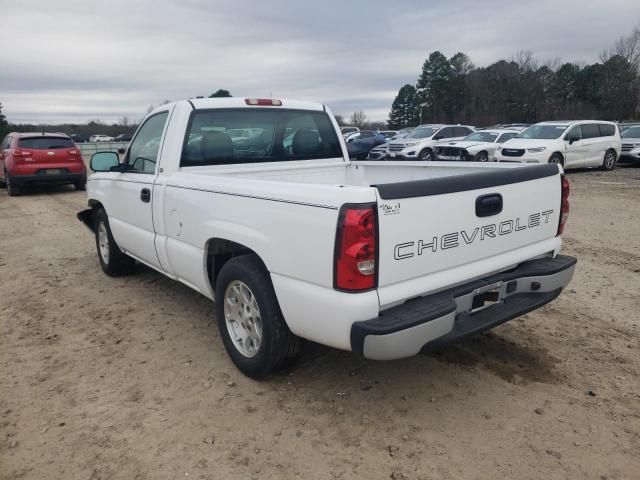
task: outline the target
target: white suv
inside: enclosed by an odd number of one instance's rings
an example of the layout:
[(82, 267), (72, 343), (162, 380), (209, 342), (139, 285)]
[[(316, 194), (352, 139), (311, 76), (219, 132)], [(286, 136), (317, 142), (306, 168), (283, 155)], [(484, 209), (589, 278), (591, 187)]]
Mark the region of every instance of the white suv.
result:
[(392, 159), (399, 158), (405, 160), (416, 160), (431, 161), (436, 160), (434, 149), (435, 144), (440, 140), (449, 139), (462, 139), (474, 131), (474, 127), (459, 125), (425, 124), (417, 127), (407, 136), (403, 138), (389, 141), (386, 155)]
[(621, 153), (622, 143), (618, 127), (614, 122), (596, 121), (563, 121), (543, 122), (533, 125), (522, 132), (516, 137), (504, 143), (498, 150), (496, 154), (497, 161), (506, 162), (545, 163), (560, 163), (564, 168), (599, 167), (605, 170), (612, 170)]

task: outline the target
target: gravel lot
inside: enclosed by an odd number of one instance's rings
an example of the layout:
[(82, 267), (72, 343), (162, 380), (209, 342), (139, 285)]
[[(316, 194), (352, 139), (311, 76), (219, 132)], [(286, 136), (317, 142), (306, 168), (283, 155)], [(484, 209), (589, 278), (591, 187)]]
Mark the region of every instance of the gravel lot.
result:
[(638, 479), (640, 466), (640, 168), (618, 167), (614, 172), (582, 171), (568, 174), (573, 187), (564, 251), (579, 258), (577, 273), (569, 289), (547, 307), (440, 352), (387, 363), (358, 360), (347, 353), (313, 346), (296, 369), (260, 383), (244, 378), (228, 360), (217, 331), (212, 302), (147, 268), (139, 267), (134, 275), (116, 280), (105, 276), (99, 268), (92, 236), (74, 217), (85, 204), (85, 195), (67, 187), (39, 188), (22, 197), (10, 198), (0, 189), (0, 479), (93, 479), (347, 478), (396, 479)]

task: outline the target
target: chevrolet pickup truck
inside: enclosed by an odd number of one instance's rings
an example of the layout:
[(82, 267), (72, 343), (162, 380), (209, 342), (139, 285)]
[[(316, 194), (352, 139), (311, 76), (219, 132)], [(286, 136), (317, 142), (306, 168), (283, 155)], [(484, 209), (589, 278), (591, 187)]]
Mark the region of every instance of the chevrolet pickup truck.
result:
[(271, 99), (217, 98), (185, 100), (161, 106), (145, 117), (122, 159), (114, 152), (99, 152), (90, 159), (93, 173), (87, 181), (88, 208), (77, 215), (94, 233), (100, 267), (109, 276), (128, 274), (138, 261), (184, 284), (214, 301), (221, 339), (234, 364), (246, 375), (259, 379), (292, 363), (300, 353), (304, 338), (372, 359), (385, 360), (411, 356), (493, 327), (555, 300), (572, 277), (577, 259), (560, 254), (562, 232), (569, 212), (569, 185), (559, 164), (532, 165), (509, 163), (392, 161), (350, 161), (338, 124), (327, 107), (322, 104)]

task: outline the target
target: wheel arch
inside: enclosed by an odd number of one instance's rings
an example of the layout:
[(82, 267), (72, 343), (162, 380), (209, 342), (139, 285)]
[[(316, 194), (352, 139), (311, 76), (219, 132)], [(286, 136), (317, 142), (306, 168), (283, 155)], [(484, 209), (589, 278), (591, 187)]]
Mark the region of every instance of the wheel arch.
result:
[(88, 199), (88, 205), (90, 208), (82, 211), (77, 214), (78, 219), (88, 227), (91, 231), (95, 233), (95, 215), (97, 211), (101, 209), (106, 210), (101, 202), (97, 200), (93, 199)]
[(212, 291), (215, 291), (216, 282), (220, 272), (225, 263), (232, 258), (243, 255), (254, 255), (265, 269), (268, 270), (262, 257), (253, 249), (243, 244), (227, 239), (218, 237), (214, 237), (208, 239), (205, 245), (204, 252), (205, 267), (207, 275)]

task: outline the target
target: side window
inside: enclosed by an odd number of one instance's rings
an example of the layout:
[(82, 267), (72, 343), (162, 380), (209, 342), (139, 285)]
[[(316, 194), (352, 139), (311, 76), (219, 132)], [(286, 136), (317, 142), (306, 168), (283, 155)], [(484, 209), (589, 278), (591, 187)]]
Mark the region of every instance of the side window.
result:
[(455, 136), (453, 127), (445, 127), (440, 130), (436, 135), (437, 139), (442, 139), (451, 138)]
[(582, 138), (585, 139), (595, 138), (600, 136), (600, 131), (598, 125), (599, 124), (584, 124), (581, 126), (582, 134)]
[(573, 138), (575, 140), (573, 141), (581, 140), (583, 138), (582, 129), (584, 126), (580, 127), (579, 125), (574, 127), (566, 134), (565, 139), (569, 139)]
[(454, 136), (457, 137), (463, 137), (469, 135), (471, 132), (471, 130), (465, 127), (455, 127), (454, 130)]
[(151, 174), (155, 173), (156, 166), (160, 143), (165, 124), (168, 116), (168, 112), (163, 112), (150, 117), (141, 127), (138, 131), (130, 146), (126, 162), (129, 165), (128, 170), (134, 172)]
[(615, 135), (615, 126), (610, 124), (599, 124), (600, 136), (611, 136)]
[(10, 145), (11, 141), (11, 137), (7, 135), (4, 139), (1, 145), (0, 149), (3, 150), (8, 149)]

